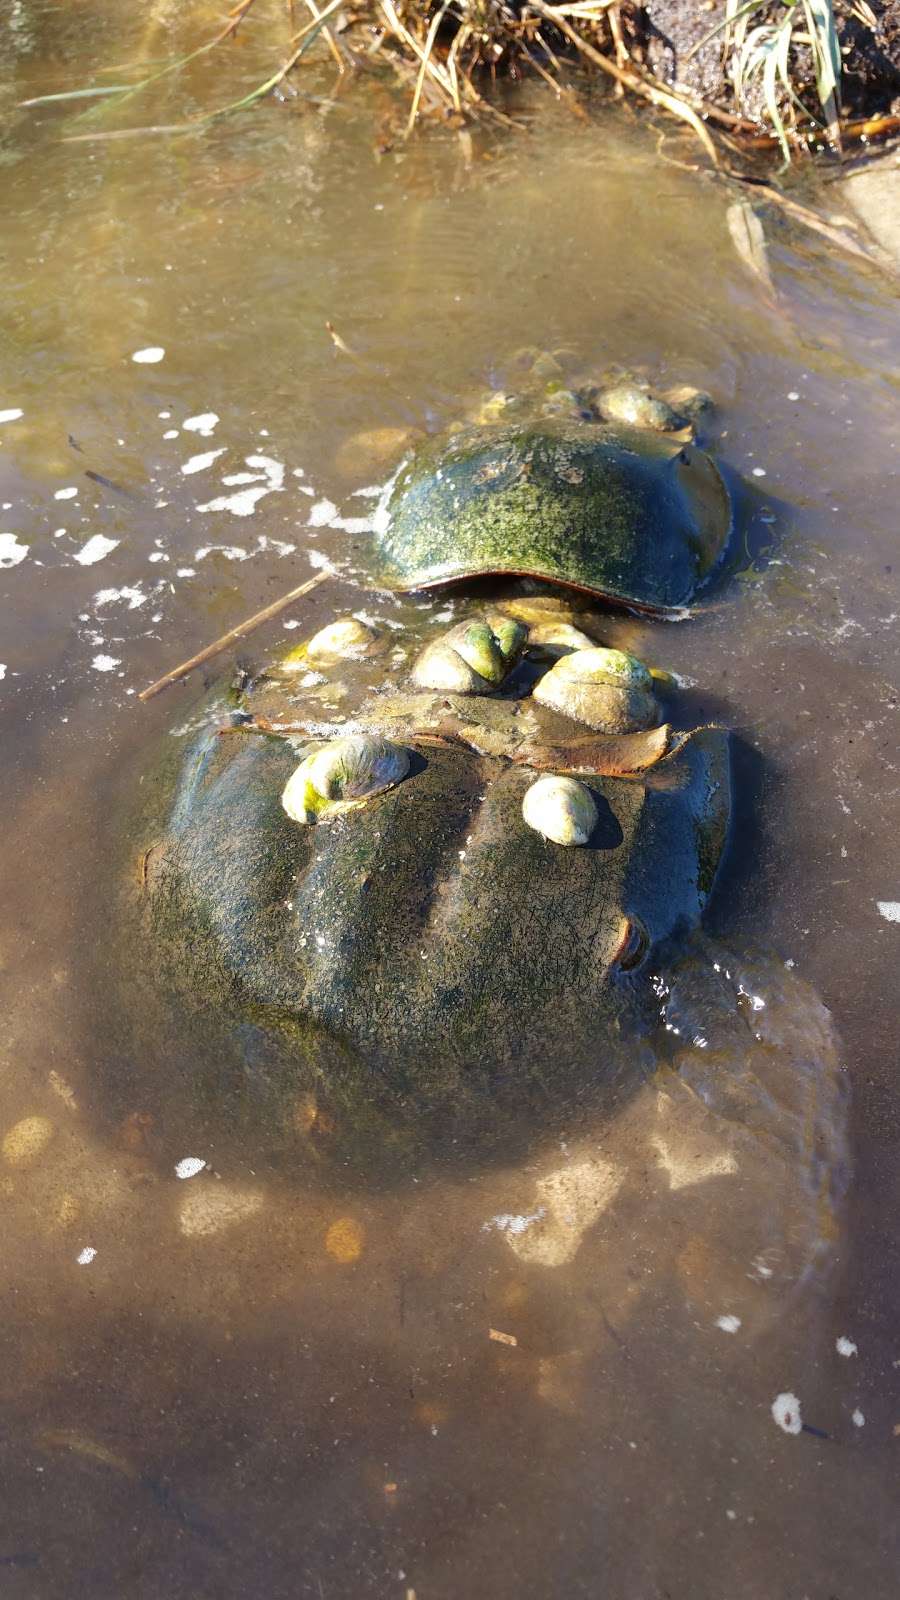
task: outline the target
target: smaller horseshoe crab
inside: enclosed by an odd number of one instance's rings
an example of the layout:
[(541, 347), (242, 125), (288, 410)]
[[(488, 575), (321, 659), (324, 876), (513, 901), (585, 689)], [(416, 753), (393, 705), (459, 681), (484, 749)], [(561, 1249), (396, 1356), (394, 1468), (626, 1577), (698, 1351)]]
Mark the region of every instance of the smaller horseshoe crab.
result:
[(732, 525), (731, 495), (713, 458), (693, 442), (693, 421), (710, 402), (700, 391), (673, 391), (671, 400), (631, 381), (564, 389), (557, 375), (562, 369), (538, 357), (521, 392), (498, 391), (481, 400), (472, 419), (420, 443), (398, 468), (375, 518), (378, 572), (384, 584), (401, 591), (433, 588), (481, 576), (526, 576), (560, 584), (626, 607), (659, 615), (675, 615), (695, 604), (724, 562)]

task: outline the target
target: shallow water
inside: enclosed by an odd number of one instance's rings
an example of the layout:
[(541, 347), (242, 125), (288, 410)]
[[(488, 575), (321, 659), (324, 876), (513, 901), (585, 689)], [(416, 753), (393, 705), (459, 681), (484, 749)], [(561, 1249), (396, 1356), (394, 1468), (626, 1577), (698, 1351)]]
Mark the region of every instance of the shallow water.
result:
[[(272, 35), (258, 23), (228, 56), (89, 124), (62, 107), (13, 114), (0, 150), (5, 204), (3, 367), (0, 420), (0, 716), (3, 722), (0, 1109), (6, 1293), (2, 1324), (3, 1596), (400, 1596), (517, 1595), (876, 1597), (895, 1593), (898, 1372), (896, 1009), (896, 707), (897, 299), (894, 287), (776, 220), (769, 231), (774, 303), (733, 253), (724, 188), (657, 158), (656, 133), (613, 106), (598, 125), (576, 124), (530, 89), (514, 102), (520, 133), (432, 134), (382, 152), (390, 83), (337, 95), (327, 66), (304, 81), (319, 100), (266, 105), (195, 136), (61, 143), (62, 133), (180, 120), (211, 99), (231, 100), (265, 75)], [(443, 1164), (393, 1189), (276, 1170), (196, 1118), (181, 1138), (150, 1121), (118, 996), (119, 954), (110, 935), (118, 817), (165, 728), (189, 725), (201, 686), (196, 679), (142, 708), (137, 689), (330, 559), (344, 574), (242, 648), (240, 660), (259, 661), (341, 607), (395, 620), (406, 612), (366, 588), (368, 495), (395, 463), (398, 439), (358, 435), (452, 422), (483, 388), (508, 381), (521, 346), (569, 351), (579, 371), (613, 362), (709, 388), (719, 404), (711, 440), (752, 488), (745, 566), (696, 620), (676, 626), (611, 616), (607, 635), (682, 675), (685, 721), (720, 719), (737, 730), (735, 846), (700, 943), (660, 1001), (659, 1074), (609, 1122), (582, 1118), (507, 1166)], [(109, 5), (61, 12), (18, 1), (0, 24), (0, 106), (86, 80), (94, 70), (169, 50)], [(173, 1100), (192, 1064), (190, 1038), (170, 1038)], [(212, 8), (195, 10), (185, 48), (219, 23)], [(664, 153), (691, 163), (695, 152), (671, 132)], [(190, 1156), (208, 1165), (184, 1180), (174, 1166)]]

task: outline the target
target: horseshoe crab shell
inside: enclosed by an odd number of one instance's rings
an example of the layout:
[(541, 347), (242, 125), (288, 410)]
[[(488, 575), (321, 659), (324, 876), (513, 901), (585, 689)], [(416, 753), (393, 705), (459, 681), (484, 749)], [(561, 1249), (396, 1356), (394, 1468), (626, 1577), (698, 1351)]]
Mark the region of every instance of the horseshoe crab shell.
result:
[(500, 574), (536, 577), (644, 611), (663, 614), (691, 606), (723, 560), (732, 527), (731, 496), (717, 467), (705, 451), (644, 428), (543, 418), (534, 421), (467, 429), (425, 442), (402, 467), (375, 528), (381, 581), (400, 591), (426, 589), (480, 576)]

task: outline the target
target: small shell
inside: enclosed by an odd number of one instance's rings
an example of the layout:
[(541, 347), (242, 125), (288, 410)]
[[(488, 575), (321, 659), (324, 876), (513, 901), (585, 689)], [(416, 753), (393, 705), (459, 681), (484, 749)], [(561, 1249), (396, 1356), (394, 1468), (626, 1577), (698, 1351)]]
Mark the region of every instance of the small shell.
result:
[(309, 639), (289, 652), (279, 663), (281, 672), (299, 672), (307, 669), (308, 665), (323, 665), (345, 659), (361, 659), (377, 641), (377, 634), (368, 626), (352, 616), (338, 618), (325, 626)]
[(624, 686), (649, 689), (652, 683), (652, 673), (639, 659), (627, 652), (608, 647), (594, 645), (589, 641), (588, 646), (562, 658), (553, 670), (557, 678), (589, 683), (612, 681)]
[(367, 733), (337, 738), (305, 758), (290, 777), (282, 794), (282, 806), (292, 820), (306, 824), (326, 820), (392, 787), (405, 777), (409, 768), (409, 756), (405, 749), (384, 738)]
[(506, 671), (504, 656), (496, 636), (486, 622), (473, 622), (464, 626), (455, 642), (455, 648), (469, 666), (490, 684), (495, 685), (500, 683)]
[(502, 683), (521, 651), (527, 630), (515, 620), (497, 617), (493, 626), (482, 619), (460, 623), (425, 648), (414, 666), (413, 678), (418, 687), (464, 694), (489, 694)]
[(542, 404), (541, 409), (541, 414), (546, 417), (553, 417), (560, 416), (565, 418), (586, 419), (590, 416), (590, 409), (574, 391), (560, 388), (549, 394)]
[(477, 425), (490, 425), (501, 421), (521, 405), (520, 396), (502, 391), (488, 391), (482, 398), (475, 411), (473, 419)]
[(714, 402), (710, 394), (691, 385), (683, 385), (666, 391), (664, 399), (690, 421), (696, 421), (700, 416), (714, 408)]
[(592, 649), (595, 642), (578, 628), (567, 622), (558, 621), (533, 625), (529, 630), (528, 643), (530, 651), (555, 660), (562, 655), (572, 652)]
[(522, 815), (527, 825), (548, 840), (563, 846), (579, 846), (587, 843), (597, 823), (597, 807), (591, 790), (579, 780), (566, 776), (544, 775), (536, 780), (525, 793), (522, 804)]
[(311, 660), (354, 658), (364, 654), (377, 637), (375, 631), (355, 617), (347, 616), (336, 620), (319, 630), (307, 643), (307, 656)]
[(675, 411), (666, 401), (655, 398), (635, 384), (624, 383), (601, 392), (597, 398), (597, 407), (602, 417), (609, 421), (620, 422), (657, 431), (676, 431), (686, 426), (687, 419)]
[(659, 720), (659, 709), (652, 690), (652, 677), (647, 668), (635, 658), (617, 650), (596, 647), (564, 654), (534, 687), (533, 696), (536, 701), (600, 731), (617, 734), (642, 730), (655, 726)]

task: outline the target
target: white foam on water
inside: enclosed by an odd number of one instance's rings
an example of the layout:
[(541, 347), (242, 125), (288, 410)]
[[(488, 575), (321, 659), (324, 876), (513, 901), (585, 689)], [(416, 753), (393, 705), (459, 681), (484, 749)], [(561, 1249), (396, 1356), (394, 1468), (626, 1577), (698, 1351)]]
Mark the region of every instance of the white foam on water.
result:
[(165, 355), (165, 349), (162, 347), (146, 347), (132, 353), (131, 359), (134, 363), (141, 364), (155, 364), (163, 360)]
[(863, 1413), (857, 1407), (852, 1414), (852, 1421), (857, 1428), (862, 1428), (865, 1424), (865, 1418)]
[(104, 653), (100, 653), (95, 656), (92, 661), (92, 666), (95, 670), (103, 672), (108, 672), (112, 671), (121, 664), (120, 659), (112, 657)]
[(219, 448), (192, 456), (182, 464), (180, 469), (183, 475), (190, 475), (208, 469), (216, 459), (225, 452), (226, 447)]
[(334, 517), (338, 514), (338, 507), (326, 497), (315, 503), (310, 510), (307, 526), (316, 527), (330, 526)]
[(3, 663), (0, 663), (0, 682), (6, 677), (7, 671), (7, 664)]
[(96, 534), (86, 541), (80, 550), (74, 553), (74, 560), (80, 564), (86, 566), (93, 565), (103, 559), (119, 546), (120, 541), (110, 539), (100, 534)]
[(176, 1164), (174, 1169), (177, 1179), (186, 1180), (200, 1173), (206, 1166), (205, 1160), (197, 1157), (184, 1157)]
[(0, 533), (0, 568), (10, 568), (19, 564), (28, 554), (29, 546), (20, 542), (15, 533)]
[(96, 1248), (90, 1246), (86, 1246), (81, 1250), (76, 1259), (78, 1265), (86, 1265), (91, 1263), (95, 1258), (97, 1254)]
[(285, 473), (284, 465), (273, 458), (263, 454), (255, 454), (245, 457), (245, 462), (247, 466), (261, 470), (269, 480), (270, 484), (273, 489), (283, 488)]
[(717, 1317), (715, 1325), (722, 1331), (731, 1334), (736, 1333), (741, 1326), (741, 1319), (733, 1314), (727, 1314)]
[(270, 492), (269, 485), (245, 489), (231, 496), (220, 496), (207, 503), (198, 505), (197, 510), (201, 512), (228, 511), (237, 516), (245, 517), (253, 514), (260, 499)]
[(790, 1435), (798, 1435), (802, 1430), (802, 1419), (799, 1399), (792, 1393), (787, 1391), (777, 1395), (771, 1405), (771, 1413), (774, 1421), (781, 1430)]
[(900, 923), (900, 901), (877, 901), (876, 905), (879, 912), (882, 917), (889, 922)]
[(839, 1355), (848, 1358), (858, 1354), (858, 1349), (857, 1344), (845, 1336), (840, 1336), (836, 1339), (835, 1346), (836, 1350)]
[(113, 587), (100, 590), (94, 596), (94, 606), (101, 606), (127, 600), (129, 610), (137, 609), (144, 604), (149, 597), (139, 586), (125, 586), (118, 588)]
[(182, 425), (185, 431), (194, 432), (203, 437), (210, 437), (220, 419), (216, 413), (208, 412), (186, 418)]
[(211, 554), (216, 553), (223, 555), (225, 559), (243, 561), (249, 559), (251, 553), (241, 546), (211, 545), (198, 548), (195, 552), (195, 560), (201, 561)]

